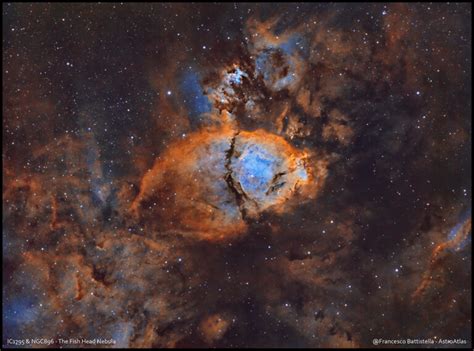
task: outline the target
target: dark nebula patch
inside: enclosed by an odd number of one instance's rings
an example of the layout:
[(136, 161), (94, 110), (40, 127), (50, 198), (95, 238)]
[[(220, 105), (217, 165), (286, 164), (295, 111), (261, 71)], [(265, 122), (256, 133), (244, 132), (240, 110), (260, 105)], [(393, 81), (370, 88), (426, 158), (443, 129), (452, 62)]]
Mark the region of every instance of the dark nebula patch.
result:
[(472, 198), (471, 3), (280, 4), (262, 3), (189, 4), (115, 3), (4, 3), (3, 10), (3, 347), (128, 347), (132, 348), (211, 347), (393, 347), (389, 340), (423, 340), (411, 347), (472, 347), (471, 202)]

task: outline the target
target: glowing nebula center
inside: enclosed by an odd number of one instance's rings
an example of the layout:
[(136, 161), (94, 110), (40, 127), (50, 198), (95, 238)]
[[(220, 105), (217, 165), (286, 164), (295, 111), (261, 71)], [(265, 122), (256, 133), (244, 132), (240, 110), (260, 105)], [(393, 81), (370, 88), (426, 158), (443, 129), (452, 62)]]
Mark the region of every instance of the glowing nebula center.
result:
[(313, 196), (325, 177), (317, 174), (315, 164), (310, 165), (307, 152), (293, 148), (285, 139), (262, 130), (252, 131), (237, 131), (228, 125), (212, 130), (202, 130), (190, 135), (187, 139), (172, 145), (156, 162), (154, 166), (143, 178), (139, 193), (131, 208), (139, 215), (155, 217), (165, 213), (174, 219), (174, 229), (177, 225), (192, 236), (212, 240), (230, 238), (242, 233), (246, 226), (246, 219), (255, 218), (264, 211), (269, 210), (280, 213), (286, 211), (288, 202), (297, 196), (300, 200)]
[(265, 195), (265, 192), (275, 174), (275, 168), (281, 161), (279, 158), (272, 155), (266, 150), (258, 145), (249, 145), (244, 152), (244, 154), (236, 161), (239, 171), (237, 171), (239, 181), (246, 193), (251, 194), (255, 197), (260, 197)]

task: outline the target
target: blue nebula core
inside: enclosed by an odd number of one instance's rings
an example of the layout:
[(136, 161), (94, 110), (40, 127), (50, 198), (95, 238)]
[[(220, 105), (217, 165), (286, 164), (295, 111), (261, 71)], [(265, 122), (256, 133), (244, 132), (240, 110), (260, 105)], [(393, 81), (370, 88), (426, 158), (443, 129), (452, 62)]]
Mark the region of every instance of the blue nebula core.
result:
[(264, 197), (275, 175), (276, 171), (283, 160), (277, 157), (261, 146), (259, 145), (252, 144), (247, 146), (243, 153), (237, 161), (235, 168), (235, 176), (237, 180), (241, 185), (244, 192), (251, 197), (255, 199), (259, 199)]

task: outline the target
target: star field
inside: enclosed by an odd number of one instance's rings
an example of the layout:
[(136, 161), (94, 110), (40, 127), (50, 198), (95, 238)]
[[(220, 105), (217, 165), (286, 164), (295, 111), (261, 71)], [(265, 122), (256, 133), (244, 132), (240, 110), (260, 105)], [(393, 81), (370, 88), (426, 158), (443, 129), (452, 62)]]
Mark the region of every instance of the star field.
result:
[(3, 3), (3, 333), (2, 347), (81, 347), (168, 348), (251, 347), (354, 348), (384, 346), (384, 340), (418, 340), (414, 347), (472, 347), (471, 234), (472, 168), (471, 3), (252, 3), (196, 4), (176, 3)]

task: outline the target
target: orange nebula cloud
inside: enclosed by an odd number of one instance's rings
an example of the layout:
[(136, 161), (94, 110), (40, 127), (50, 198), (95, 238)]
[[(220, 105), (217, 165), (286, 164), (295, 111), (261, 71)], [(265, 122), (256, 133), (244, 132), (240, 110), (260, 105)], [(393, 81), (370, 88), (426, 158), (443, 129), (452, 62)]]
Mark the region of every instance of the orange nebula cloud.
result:
[(215, 314), (207, 317), (201, 321), (200, 326), (200, 330), (202, 334), (205, 341), (209, 344), (213, 343), (215, 341), (220, 339), (224, 335), (228, 328), (230, 323), (227, 319), (219, 314)]
[(326, 174), (325, 163), (321, 161), (311, 163), (311, 156), (307, 150), (301, 151), (291, 146), (281, 137), (261, 130), (240, 132), (229, 124), (220, 127), (215, 127), (198, 131), (169, 146), (168, 150), (156, 159), (154, 166), (146, 173), (141, 182), (140, 191), (131, 206), (131, 211), (141, 217), (155, 217), (161, 228), (170, 228), (199, 239), (215, 241), (233, 238), (242, 234), (247, 227), (246, 218), (254, 218), (264, 211), (269, 210), (280, 214), (291, 209), (291, 200), (296, 197), (300, 200), (313, 197), (321, 187)]
[(415, 299), (423, 295), (432, 283), (438, 281), (443, 281), (443, 275), (438, 271), (442, 270), (444, 258), (446, 257), (446, 251), (449, 249), (453, 249), (465, 240), (467, 239), (472, 230), (472, 219), (468, 218), (462, 223), (452, 239), (449, 240), (437, 245), (433, 250), (429, 266), (421, 282), (415, 291), (412, 296)]

